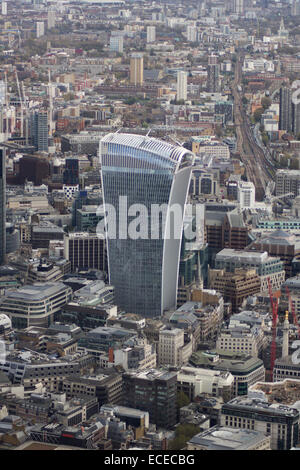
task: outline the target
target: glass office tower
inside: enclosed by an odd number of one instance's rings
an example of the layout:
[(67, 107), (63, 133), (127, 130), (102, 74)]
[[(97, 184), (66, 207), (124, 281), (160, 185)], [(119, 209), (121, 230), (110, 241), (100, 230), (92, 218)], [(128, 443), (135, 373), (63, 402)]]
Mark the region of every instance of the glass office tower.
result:
[[(116, 214), (116, 237), (107, 236), (108, 249), (109, 281), (115, 288), (116, 300), (119, 306), (127, 312), (134, 313), (153, 318), (161, 315), (164, 310), (175, 307), (176, 301), (182, 228), (182, 221), (173, 216), (172, 207), (179, 206), (184, 212), (194, 159), (194, 155), (183, 147), (177, 147), (169, 143), (145, 136), (117, 133), (110, 133), (100, 141), (100, 151), (101, 177), (105, 210), (107, 211), (108, 205), (114, 206)], [(124, 226), (121, 221), (128, 209), (127, 227), (132, 222), (131, 211), (133, 204), (142, 204), (146, 211), (139, 212), (140, 227), (142, 234), (141, 238), (133, 239), (124, 232)], [(153, 217), (154, 209), (163, 205), (166, 209), (161, 211), (159, 218)]]

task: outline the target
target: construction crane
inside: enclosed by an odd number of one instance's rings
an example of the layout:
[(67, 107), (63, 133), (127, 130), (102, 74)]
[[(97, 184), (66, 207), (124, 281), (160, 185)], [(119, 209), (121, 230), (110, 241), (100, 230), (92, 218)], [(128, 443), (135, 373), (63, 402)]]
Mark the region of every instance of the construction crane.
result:
[(298, 322), (297, 316), (295, 312), (294, 304), (293, 304), (289, 288), (286, 285), (286, 291), (288, 299), (290, 311), (292, 312), (294, 324), (297, 327), (298, 339), (300, 339), (300, 328)]
[(267, 281), (268, 281), (269, 296), (272, 310), (272, 333), (271, 354), (270, 368), (271, 376), (271, 381), (273, 381), (273, 371), (276, 358), (276, 338), (277, 332), (278, 310), (278, 299), (274, 299), (272, 289), (270, 278), (268, 277)]

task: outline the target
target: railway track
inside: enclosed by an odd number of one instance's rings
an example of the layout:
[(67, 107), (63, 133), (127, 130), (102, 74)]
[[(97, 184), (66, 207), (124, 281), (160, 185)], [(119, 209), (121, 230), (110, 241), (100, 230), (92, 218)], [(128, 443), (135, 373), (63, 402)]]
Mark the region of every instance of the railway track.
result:
[(266, 189), (268, 182), (274, 179), (274, 171), (272, 166), (266, 157), (264, 152), (260, 146), (256, 143), (250, 124), (248, 116), (247, 116), (242, 104), (242, 97), (237, 87), (241, 84), (242, 71), (241, 66), (241, 57), (239, 56), (236, 63), (235, 76), (232, 88), (232, 92), (234, 99), (234, 118), (236, 127), (237, 139), (237, 149), (239, 153), (246, 170), (247, 179), (253, 182), (256, 190), (256, 200), (261, 202), (264, 198)]

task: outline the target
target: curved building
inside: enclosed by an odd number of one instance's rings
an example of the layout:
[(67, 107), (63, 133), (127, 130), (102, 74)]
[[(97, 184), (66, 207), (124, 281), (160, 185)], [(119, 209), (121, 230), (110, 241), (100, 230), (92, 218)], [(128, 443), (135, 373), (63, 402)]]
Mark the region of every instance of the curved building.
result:
[[(116, 231), (113, 237), (108, 228), (107, 238), (108, 250), (109, 282), (115, 287), (116, 303), (127, 312), (153, 317), (159, 316), (165, 310), (176, 306), (176, 301), (183, 217), (190, 181), (194, 155), (183, 147), (175, 146), (169, 143), (145, 136), (119, 133), (112, 133), (105, 136), (100, 142), (100, 162), (104, 204), (107, 218), (109, 206), (115, 208)], [(138, 216), (140, 236), (132, 238), (130, 228), (134, 215)], [(174, 214), (174, 209), (181, 208), (182, 216), (180, 221)], [(161, 211), (157, 218), (157, 211)]]

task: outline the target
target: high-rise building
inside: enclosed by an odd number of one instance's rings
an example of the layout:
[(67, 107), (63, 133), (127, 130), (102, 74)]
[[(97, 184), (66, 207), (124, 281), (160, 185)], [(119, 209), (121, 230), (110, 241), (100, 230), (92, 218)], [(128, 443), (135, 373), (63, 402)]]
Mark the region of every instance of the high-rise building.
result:
[(207, 91), (210, 93), (216, 93), (220, 91), (219, 66), (219, 65), (217, 61), (217, 57), (215, 55), (211, 55), (208, 59), (207, 76)]
[(47, 28), (50, 29), (51, 29), (55, 27), (56, 19), (55, 11), (49, 10), (47, 16)]
[(44, 35), (45, 31), (44, 30), (44, 22), (42, 21), (38, 21), (36, 24), (36, 38), (39, 38)]
[(6, 248), (6, 168), (5, 151), (2, 147), (0, 150), (0, 264), (3, 264), (5, 262)]
[(43, 151), (48, 152), (48, 116), (46, 111), (36, 111), (31, 116), (31, 135), (33, 144), (37, 151)]
[(197, 28), (194, 26), (189, 25), (188, 27), (187, 25), (187, 40), (190, 42), (196, 42), (197, 40)]
[(147, 26), (147, 43), (151, 43), (155, 42), (156, 36), (156, 30), (155, 26)]
[(243, 15), (244, 11), (244, 0), (235, 0), (233, 1), (234, 13), (235, 13), (239, 15)]
[(143, 62), (143, 54), (137, 53), (132, 54), (132, 55), (130, 59), (130, 83), (136, 86), (141, 86), (143, 83), (143, 71), (144, 67)]
[[(183, 147), (178, 147), (156, 139), (139, 135), (115, 133), (106, 135), (100, 142), (100, 156), (102, 184), (105, 210), (109, 207), (113, 207), (115, 212), (115, 233), (108, 237), (108, 258), (110, 283), (115, 286), (117, 304), (127, 312), (140, 314), (149, 317), (155, 317), (161, 315), (165, 309), (173, 308), (176, 304), (179, 264), (183, 221), (174, 221), (173, 215), (175, 204), (183, 213), (188, 192), (194, 155)], [(127, 227), (127, 216), (137, 204), (142, 205), (142, 211), (139, 216), (140, 237), (130, 233), (132, 221)], [(137, 212), (130, 214), (137, 217)], [(161, 215), (157, 216), (157, 210)]]
[(298, 138), (298, 137), (300, 133), (300, 103), (292, 103), (292, 130), (294, 135)]
[(95, 234), (84, 232), (72, 232), (64, 237), (64, 257), (71, 262), (71, 267), (72, 271), (79, 269), (94, 269), (105, 272), (107, 271), (107, 263), (106, 242), (104, 238), (99, 237)]
[(249, 182), (240, 181), (238, 185), (237, 192), (237, 198), (241, 208), (243, 209), (246, 208), (254, 208), (255, 206), (255, 187), (253, 183), (254, 182), (248, 181)]
[(1, 10), (1, 14), (3, 15), (7, 15), (7, 2), (2, 1), (1, 6), (2, 7)]
[(177, 76), (177, 96), (176, 94), (177, 101), (182, 100), (187, 100), (187, 72), (183, 71), (178, 71)]
[(291, 89), (287, 87), (281, 87), (280, 90), (280, 99), (279, 122), (279, 128), (280, 130), (284, 130), (288, 132), (291, 132), (292, 128), (292, 108), (291, 93)]
[(117, 35), (112, 35), (110, 38), (110, 51), (116, 52), (119, 53), (123, 53), (123, 36)]

